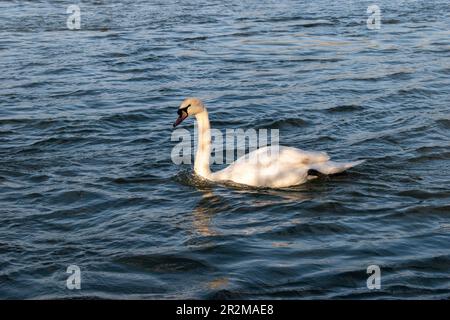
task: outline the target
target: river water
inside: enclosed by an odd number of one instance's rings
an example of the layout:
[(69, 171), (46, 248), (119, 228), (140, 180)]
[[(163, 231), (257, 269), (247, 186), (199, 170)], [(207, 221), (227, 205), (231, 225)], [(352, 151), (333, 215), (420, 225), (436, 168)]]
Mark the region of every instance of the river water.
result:
[[(450, 1), (416, 1), (258, 1), (106, 1), (78, 1), (81, 20), (80, 30), (68, 30), (66, 9), (72, 1), (0, 1), (0, 298), (113, 298), (128, 299), (227, 298), (345, 299), (414, 298), (427, 299), (450, 298)], [(192, 165), (174, 165), (170, 154), (176, 142), (170, 140), (178, 106), (185, 96), (200, 96), (208, 107), (213, 129), (279, 129), (281, 145), (328, 152), (336, 160), (366, 159), (365, 163), (341, 175), (318, 179), (300, 186), (280, 190), (256, 189), (206, 183), (193, 176)], [(380, 29), (367, 28), (367, 6), (377, 4), (382, 12)], [(68, 265), (80, 267), (81, 289), (69, 290), (66, 286)], [(366, 284), (370, 264), (381, 269), (381, 288), (370, 290)], [(186, 120), (181, 127), (193, 131), (193, 121)]]

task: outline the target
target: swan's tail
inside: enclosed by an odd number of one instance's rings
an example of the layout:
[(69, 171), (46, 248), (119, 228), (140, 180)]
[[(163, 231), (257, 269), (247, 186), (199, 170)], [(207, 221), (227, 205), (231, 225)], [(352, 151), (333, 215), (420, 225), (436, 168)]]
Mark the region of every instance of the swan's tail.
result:
[(359, 160), (361, 161), (347, 162), (340, 162), (328, 161), (320, 163), (315, 163), (310, 166), (310, 169), (320, 172), (322, 174), (328, 175), (335, 174), (342, 172), (350, 168), (360, 164), (364, 162), (366, 160)]

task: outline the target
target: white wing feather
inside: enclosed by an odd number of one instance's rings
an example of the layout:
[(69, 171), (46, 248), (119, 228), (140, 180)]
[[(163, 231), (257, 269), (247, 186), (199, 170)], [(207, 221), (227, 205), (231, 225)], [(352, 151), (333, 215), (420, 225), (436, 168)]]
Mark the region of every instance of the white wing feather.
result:
[(245, 155), (234, 162), (228, 167), (220, 171), (213, 173), (214, 180), (226, 180), (248, 185), (252, 186), (278, 188), (301, 184), (310, 179), (308, 176), (308, 169), (314, 169), (325, 174), (332, 174), (341, 172), (361, 162), (341, 163), (330, 161), (330, 157), (324, 152), (306, 151), (290, 147), (281, 146), (277, 147), (270, 146), (258, 149)]

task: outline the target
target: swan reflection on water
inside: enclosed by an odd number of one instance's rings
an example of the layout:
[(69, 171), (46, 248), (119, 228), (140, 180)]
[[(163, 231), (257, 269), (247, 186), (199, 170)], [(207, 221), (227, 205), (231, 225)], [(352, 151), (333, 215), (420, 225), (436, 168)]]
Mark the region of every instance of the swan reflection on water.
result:
[[(192, 213), (194, 230), (201, 236), (211, 236), (226, 235), (225, 229), (215, 225), (214, 220), (221, 214), (235, 210), (232, 205), (233, 202), (227, 197), (220, 195), (220, 186), (217, 186), (218, 190), (214, 191), (214, 185), (203, 185), (197, 189), (202, 193), (202, 198), (196, 205)], [(228, 195), (230, 190), (234, 193), (233, 198), (246, 196), (250, 196), (252, 201), (247, 204), (251, 210), (255, 212), (260, 209), (271, 206), (275, 207), (291, 203), (299, 203), (313, 199), (313, 194), (303, 192), (308, 188), (297, 187), (284, 190), (266, 189), (259, 189), (227, 183), (227, 187), (226, 191)], [(246, 234), (251, 234), (264, 231), (261, 228), (267, 229), (272, 227), (248, 227), (240, 230), (239, 233)], [(300, 223), (299, 219), (290, 219), (283, 223), (290, 225)], [(198, 181), (199, 178), (193, 179)], [(237, 233), (234, 229), (233, 233)]]

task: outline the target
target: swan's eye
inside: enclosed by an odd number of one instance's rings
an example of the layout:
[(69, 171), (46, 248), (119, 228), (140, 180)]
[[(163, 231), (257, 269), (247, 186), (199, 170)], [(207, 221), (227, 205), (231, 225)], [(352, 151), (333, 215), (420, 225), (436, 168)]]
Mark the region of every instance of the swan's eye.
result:
[(191, 105), (190, 104), (184, 108), (178, 109), (177, 114), (181, 116), (181, 115), (183, 111), (187, 113), (188, 113), (187, 110)]

